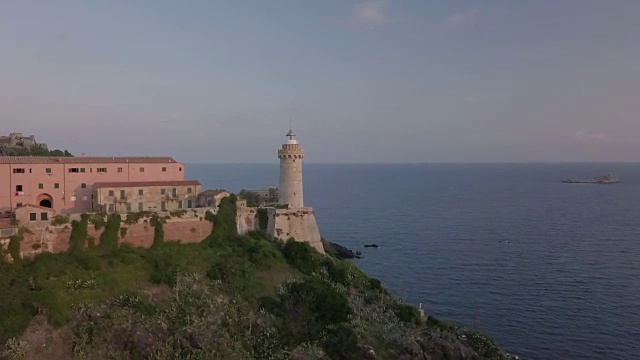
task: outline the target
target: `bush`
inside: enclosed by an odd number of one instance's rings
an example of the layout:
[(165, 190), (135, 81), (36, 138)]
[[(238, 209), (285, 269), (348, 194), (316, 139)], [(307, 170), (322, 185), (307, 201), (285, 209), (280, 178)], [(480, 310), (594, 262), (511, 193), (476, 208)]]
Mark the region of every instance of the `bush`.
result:
[(104, 213), (97, 213), (90, 216), (89, 221), (93, 226), (94, 224), (94, 229), (97, 231), (105, 227), (106, 223), (105, 219), (108, 215)]
[(80, 221), (73, 220), (71, 223), (72, 228), (70, 237), (69, 242), (69, 252), (73, 253), (77, 252), (82, 251), (86, 248), (87, 232), (87, 228), (89, 219), (89, 215), (83, 214), (82, 213)]
[(169, 213), (171, 217), (176, 217), (181, 218), (185, 215), (187, 214), (187, 210), (181, 209), (177, 209), (179, 210), (170, 211)]
[(327, 355), (328, 355), (332, 358), (339, 359), (358, 359), (358, 356), (361, 351), (358, 342), (358, 337), (351, 325), (343, 323), (337, 325), (331, 326), (328, 329), (326, 338), (323, 344), (323, 349)]
[(414, 324), (418, 325), (421, 324), (421, 317), (419, 311), (415, 307), (401, 303), (397, 303), (392, 306), (392, 308), (399, 320), (407, 324)]
[(159, 217), (158, 215), (154, 215), (151, 219), (150, 222), (151, 224), (154, 228), (154, 238), (152, 247), (157, 247), (163, 244), (165, 239), (164, 238), (164, 227), (163, 229), (164, 220)]
[(12, 257), (14, 262), (19, 263), (21, 260), (21, 241), (23, 240), (23, 236), (19, 234), (10, 237), (10, 240), (8, 245), (8, 249), (9, 253)]
[(295, 268), (304, 274), (310, 275), (312, 273), (318, 268), (318, 263), (316, 260), (316, 251), (307, 244), (308, 243), (295, 241), (294, 239), (289, 239), (282, 248), (282, 252), (287, 263)]
[(107, 218), (105, 228), (103, 232), (100, 237), (100, 242), (99, 247), (104, 250), (110, 251), (114, 251), (118, 249), (118, 238), (121, 221), (120, 215), (117, 213), (111, 213)]
[(70, 218), (68, 216), (62, 215), (56, 215), (51, 221), (51, 225), (56, 226), (67, 224), (70, 222)]
[(207, 242), (210, 246), (214, 246), (215, 242), (221, 241), (226, 238), (237, 235), (236, 212), (237, 214), (236, 204), (237, 198), (233, 194), (222, 199), (219, 206), (217, 215), (213, 216), (213, 225), (214, 223), (212, 234), (208, 237)]
[(330, 325), (346, 322), (351, 312), (347, 298), (333, 289), (326, 282), (313, 278), (309, 278), (304, 281), (291, 283), (278, 296), (274, 302), (263, 298), (261, 302), (263, 306), (276, 316), (282, 318), (283, 322), (280, 328), (282, 340), (290, 345), (298, 345), (304, 342), (314, 340)]

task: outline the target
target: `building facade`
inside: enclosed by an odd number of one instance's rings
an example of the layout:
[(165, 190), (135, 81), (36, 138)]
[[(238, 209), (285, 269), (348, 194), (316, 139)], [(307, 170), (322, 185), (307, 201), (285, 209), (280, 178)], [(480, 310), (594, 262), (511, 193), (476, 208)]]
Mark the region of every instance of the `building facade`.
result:
[(204, 207), (215, 208), (219, 206), (221, 201), (224, 197), (230, 196), (230, 193), (224, 190), (218, 189), (214, 189), (216, 190), (210, 189), (212, 190), (207, 190), (199, 193), (197, 198), (197, 202), (199, 207)]
[(163, 181), (141, 182), (118, 182), (94, 183), (93, 188), (93, 212), (110, 212), (163, 211), (171, 211), (183, 209), (191, 209), (197, 207), (197, 198), (201, 185), (198, 181), (188, 180), (184, 181)]
[(167, 181), (184, 181), (184, 165), (170, 157), (19, 157), (7, 156), (0, 158), (0, 212), (10, 212), (23, 205), (30, 204), (50, 208), (61, 214), (90, 212), (94, 211), (95, 204), (93, 200), (93, 185), (97, 183)]

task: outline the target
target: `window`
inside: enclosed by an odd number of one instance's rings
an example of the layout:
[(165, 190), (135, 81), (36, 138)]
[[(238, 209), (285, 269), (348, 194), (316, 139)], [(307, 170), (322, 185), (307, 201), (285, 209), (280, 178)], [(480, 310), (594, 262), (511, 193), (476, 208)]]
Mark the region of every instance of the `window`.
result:
[(125, 192), (125, 190), (120, 190), (120, 199), (122, 200), (126, 199)]
[(46, 168), (45, 171), (46, 174), (51, 174), (52, 172), (51, 168)]
[(77, 173), (79, 172), (79, 168), (69, 168), (69, 171), (67, 172), (72, 173)]
[(30, 173), (32, 173), (32, 169), (30, 167), (29, 172)]
[(23, 203), (18, 203), (17, 202), (16, 207), (20, 208), (18, 207), (22, 207)]
[(162, 172), (166, 172), (167, 170), (167, 168), (166, 167), (162, 167)]
[(181, 172), (182, 171), (182, 167), (179, 167), (179, 171)]
[(43, 183), (39, 183), (38, 186), (39, 189), (43, 189), (44, 188)]
[(37, 219), (37, 214), (35, 213), (30, 213), (30, 221), (36, 221)]
[(144, 192), (143, 189), (139, 189), (138, 194), (140, 195), (138, 196), (142, 196)]
[(41, 220), (43, 221), (47, 221), (48, 219), (48, 213), (46, 212), (42, 212), (41, 215)]
[(178, 208), (181, 209), (182, 209), (183, 206), (183, 202), (182, 201), (178, 201)]
[(16, 192), (22, 192), (23, 190), (23, 186), (21, 185), (16, 185), (15, 190), (16, 188)]
[(107, 196), (114, 196), (114, 191), (113, 190), (109, 190), (108, 194), (110, 194)]
[(187, 188), (187, 193), (190, 194), (192, 193), (192, 188)]
[(166, 203), (167, 202), (163, 201), (161, 203), (161, 210), (166, 210)]
[(97, 168), (97, 172), (100, 173), (105, 173), (107, 172), (107, 168)]
[(172, 195), (173, 197), (177, 197), (177, 190), (178, 189), (174, 188), (172, 190)]
[(82, 198), (83, 201), (87, 201), (88, 200), (88, 196), (87, 195), (83, 195)]
[(144, 167), (140, 167), (140, 172), (144, 172)]
[(109, 204), (108, 207), (108, 211), (110, 212), (114, 212), (115, 210), (115, 205), (113, 204)]
[(70, 199), (72, 200), (70, 201), (76, 201), (77, 198), (76, 195), (71, 195)]
[(165, 190), (163, 187), (161, 190), (161, 195), (164, 195), (165, 194)]
[(23, 174), (25, 173), (25, 169), (23, 168), (14, 168), (13, 171), (14, 174)]
[(126, 206), (127, 211), (130, 212), (131, 210), (131, 204), (129, 203), (127, 203)]
[(54, 183), (54, 187), (55, 189), (59, 189), (59, 183)]
[(85, 168), (80, 168), (80, 172), (83, 173), (85, 173)]
[(85, 189), (86, 187), (86, 183), (82, 183), (81, 186), (81, 188)]
[(187, 203), (187, 208), (192, 208), (192, 200), (188, 200)]
[(122, 167), (118, 167), (117, 170), (117, 172), (121, 173), (122, 171), (123, 173), (123, 168)]
[(144, 203), (140, 202), (138, 204), (138, 211), (143, 211), (143, 204)]

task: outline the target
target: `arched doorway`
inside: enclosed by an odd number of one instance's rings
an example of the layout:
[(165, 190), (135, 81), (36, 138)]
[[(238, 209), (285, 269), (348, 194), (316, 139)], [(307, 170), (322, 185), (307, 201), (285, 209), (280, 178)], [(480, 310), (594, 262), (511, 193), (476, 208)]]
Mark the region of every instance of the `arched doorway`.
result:
[(48, 208), (53, 208), (53, 201), (52, 197), (48, 194), (39, 194), (37, 198), (37, 204), (40, 206)]

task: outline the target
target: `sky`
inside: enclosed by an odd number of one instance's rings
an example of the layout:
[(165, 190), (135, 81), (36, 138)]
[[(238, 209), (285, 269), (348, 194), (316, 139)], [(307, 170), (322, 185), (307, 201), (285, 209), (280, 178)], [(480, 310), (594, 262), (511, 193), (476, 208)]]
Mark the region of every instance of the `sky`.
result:
[(506, 0), (484, 1), (442, 0), (348, 0), (198, 1), (131, 0), (109, 1), (0, 1), (0, 133), (21, 132), (57, 148), (65, 148), (77, 155), (167, 155), (188, 163), (277, 163), (277, 151), (291, 122), (310, 163), (640, 161), (640, 0)]

